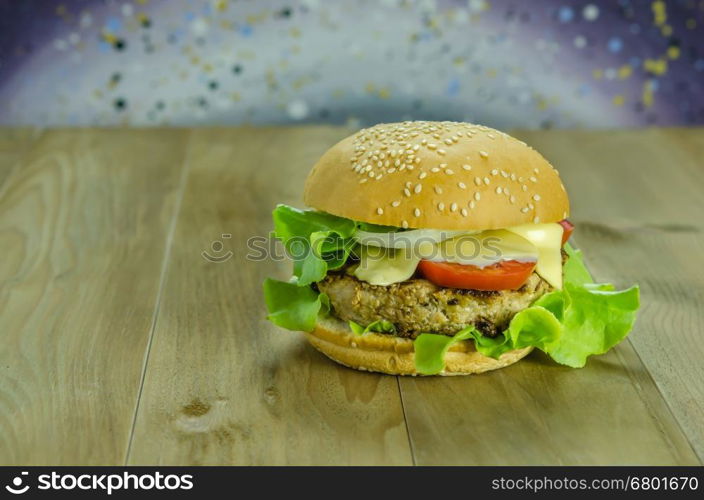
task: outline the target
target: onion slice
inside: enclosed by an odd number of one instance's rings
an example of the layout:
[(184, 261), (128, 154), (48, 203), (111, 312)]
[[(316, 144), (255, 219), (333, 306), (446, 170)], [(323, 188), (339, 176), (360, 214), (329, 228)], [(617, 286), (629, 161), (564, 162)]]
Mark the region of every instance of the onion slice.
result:
[(361, 245), (387, 248), (404, 249), (412, 249), (417, 248), (419, 244), (436, 244), (463, 234), (475, 234), (479, 231), (455, 230), (416, 229), (405, 231), (380, 233), (357, 230), (354, 237)]

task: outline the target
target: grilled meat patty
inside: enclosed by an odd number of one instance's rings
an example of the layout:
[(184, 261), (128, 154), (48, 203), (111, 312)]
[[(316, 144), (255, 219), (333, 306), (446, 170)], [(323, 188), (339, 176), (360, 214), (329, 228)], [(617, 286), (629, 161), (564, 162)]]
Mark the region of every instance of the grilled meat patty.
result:
[(382, 319), (392, 322), (396, 326), (398, 336), (414, 338), (421, 333), (437, 333), (453, 336), (460, 330), (473, 324), (484, 335), (492, 337), (502, 333), (516, 313), (530, 306), (532, 302), (553, 288), (534, 272), (519, 290), (485, 291), (446, 288), (440, 287), (424, 279), (416, 278), (387, 286), (372, 285), (360, 280), (344, 271), (337, 273), (331, 273), (322, 281), (318, 283), (318, 289), (328, 295), (336, 316), (345, 321), (353, 321), (363, 326)]

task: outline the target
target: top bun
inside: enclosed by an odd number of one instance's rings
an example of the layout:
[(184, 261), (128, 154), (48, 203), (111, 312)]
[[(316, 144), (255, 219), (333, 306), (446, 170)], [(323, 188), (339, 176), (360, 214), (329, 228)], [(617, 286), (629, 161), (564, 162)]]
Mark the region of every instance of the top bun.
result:
[(401, 123), (381, 124), (362, 130), (331, 147), (315, 165), (307, 178), (304, 195), (305, 205), (336, 215), (363, 222), (400, 227), (463, 230), (499, 229), (529, 223), (546, 223), (559, 221), (569, 216), (569, 202), (558, 172), (537, 152), (522, 142), (502, 132), (487, 127), (466, 123), (448, 122), (409, 121)]

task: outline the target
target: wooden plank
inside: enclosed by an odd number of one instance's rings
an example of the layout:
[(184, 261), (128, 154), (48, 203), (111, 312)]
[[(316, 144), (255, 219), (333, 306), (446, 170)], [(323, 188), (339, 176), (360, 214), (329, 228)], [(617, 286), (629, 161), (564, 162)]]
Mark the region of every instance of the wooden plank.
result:
[[(627, 341), (608, 354), (590, 361), (585, 369), (575, 370), (556, 365), (539, 352), (507, 369), (472, 378), (400, 380), (416, 462), (422, 464), (700, 464), (679, 424), (683, 424), (694, 444), (701, 430), (701, 383), (684, 388), (685, 380), (701, 381), (701, 345), (694, 341), (701, 333), (701, 311), (696, 310), (702, 293), (701, 271), (685, 260), (684, 251), (696, 255), (702, 243), (690, 230), (700, 212), (683, 216), (683, 208), (671, 199), (681, 195), (690, 209), (698, 205), (693, 195), (702, 182), (702, 171), (692, 168), (694, 145), (676, 152), (657, 144), (662, 132), (553, 132), (519, 133), (530, 144), (545, 154), (561, 171), (572, 200), (577, 243), (582, 245), (596, 277), (623, 286), (639, 281), (643, 289), (643, 310), (632, 338), (646, 362), (647, 368)], [(670, 382), (665, 402), (648, 372), (650, 366), (661, 388), (664, 380)], [(688, 176), (671, 173), (682, 160)], [(678, 424), (667, 403), (674, 404), (675, 414), (681, 416)], [(649, 224), (657, 228), (634, 235)], [(680, 240), (667, 239), (671, 232)], [(673, 262), (678, 272), (669, 272)], [(693, 273), (686, 280), (684, 271)], [(691, 417), (688, 428), (684, 420)]]
[(174, 211), (180, 179), (186, 133), (179, 131), (81, 131), (49, 131), (38, 141), (9, 180), (0, 199), (0, 247), (4, 252), (0, 264), (0, 424), (0, 463), (16, 465), (53, 464), (120, 464), (124, 462), (160, 280), (167, 230)]
[(597, 277), (623, 284), (637, 282), (641, 285), (643, 306), (637, 327), (630, 339), (701, 460), (704, 456), (704, 345), (701, 341), (704, 334), (704, 272), (694, 256), (704, 254), (704, 225), (700, 216), (704, 211), (704, 161), (704, 129), (667, 129), (625, 132), (526, 134), (526, 138), (560, 166), (575, 204), (576, 238), (589, 257), (589, 263)]
[[(290, 273), (290, 262), (254, 262), (246, 259), (248, 237), (267, 234), (271, 227), (270, 212), (277, 202), (301, 205), (303, 181), (309, 168), (323, 151), (348, 131), (318, 127), (197, 131), (189, 158), (190, 171), (175, 235), (129, 458), (130, 464), (411, 464), (411, 458), (396, 378), (346, 370), (328, 361), (306, 344), (299, 334), (280, 330), (266, 321), (260, 289), (266, 275), (285, 279)], [(217, 255), (233, 252), (232, 258), (222, 263), (207, 262), (200, 254), (218, 239), (226, 245)]]
[(20, 164), (23, 157), (27, 152), (30, 146), (41, 136), (42, 132), (36, 129), (20, 128), (8, 128), (0, 127), (0, 193), (6, 180), (10, 175)]

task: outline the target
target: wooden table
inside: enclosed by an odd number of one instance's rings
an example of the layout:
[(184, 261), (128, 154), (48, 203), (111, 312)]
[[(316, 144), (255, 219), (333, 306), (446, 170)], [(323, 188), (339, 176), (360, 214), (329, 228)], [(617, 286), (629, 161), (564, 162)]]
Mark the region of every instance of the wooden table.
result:
[[(290, 274), (288, 262), (246, 261), (248, 237), (268, 234), (272, 207), (279, 201), (300, 206), (303, 180), (316, 157), (350, 130), (328, 127), (177, 130), (2, 130), (0, 141), (0, 464), (700, 464), (704, 458), (704, 222), (704, 129), (516, 132), (559, 167), (572, 200), (576, 244), (583, 248), (596, 278), (623, 286), (641, 284), (643, 308), (630, 339), (582, 369), (565, 369), (537, 352), (517, 365), (490, 374), (460, 378), (398, 378), (352, 371), (332, 363), (304, 343), (303, 336), (276, 328), (266, 321), (260, 286), (266, 276), (285, 278)], [(224, 243), (218, 255), (233, 257), (217, 264), (202, 257), (215, 240)]]

